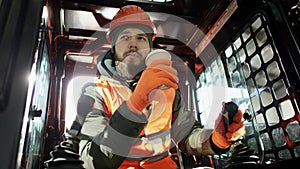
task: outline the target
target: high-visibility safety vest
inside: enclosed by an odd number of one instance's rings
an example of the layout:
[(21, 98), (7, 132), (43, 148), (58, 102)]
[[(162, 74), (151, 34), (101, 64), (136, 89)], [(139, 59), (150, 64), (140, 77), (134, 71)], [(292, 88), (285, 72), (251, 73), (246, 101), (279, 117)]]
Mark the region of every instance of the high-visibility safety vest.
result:
[[(141, 167), (144, 168), (148, 168), (175, 169), (176, 167), (175, 163), (169, 157), (168, 151), (171, 145), (171, 135), (170, 135), (172, 116), (172, 108), (173, 102), (175, 95), (175, 90), (171, 88), (168, 89), (162, 90), (161, 89), (158, 101), (153, 101), (151, 105), (151, 111), (148, 117), (148, 122), (140, 134), (139, 141), (134, 145), (132, 147), (128, 155), (128, 159), (123, 162), (119, 169), (128, 168), (137, 169)], [(120, 104), (126, 100), (131, 96), (132, 92), (129, 88), (123, 85), (118, 83), (114, 83), (104, 79), (98, 79), (96, 82), (97, 87), (97, 91), (103, 98), (108, 110), (107, 111), (109, 117), (113, 115), (113, 114), (120, 105)], [(156, 160), (150, 161), (147, 160), (147, 157), (151, 157), (167, 153), (167, 155), (160, 158)], [(162, 167), (165, 165), (167, 167)]]

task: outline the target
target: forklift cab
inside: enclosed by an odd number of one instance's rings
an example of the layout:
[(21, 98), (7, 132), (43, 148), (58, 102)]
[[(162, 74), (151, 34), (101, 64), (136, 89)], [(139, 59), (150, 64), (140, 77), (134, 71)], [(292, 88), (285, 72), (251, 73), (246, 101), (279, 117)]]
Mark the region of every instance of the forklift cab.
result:
[[(235, 102), (244, 113), (246, 134), (240, 144), (233, 146), (227, 153), (205, 156), (192, 156), (176, 151), (173, 158), (181, 168), (247, 168), (249, 163), (255, 161), (254, 167), (271, 168), (296, 168), (300, 155), (300, 74), (300, 0), (206, 0), (202, 1), (192, 0), (101, 0), (45, 0), (41, 1), (29, 0), (0, 0), (0, 65), (0, 116), (1, 144), (0, 153), (1, 169), (31, 169), (54, 168), (66, 164), (73, 167), (81, 165), (76, 145), (68, 144), (66, 135), (76, 115), (76, 103), (83, 85), (98, 78), (99, 74), (96, 64), (97, 57), (104, 54), (111, 46), (105, 38), (109, 23), (120, 7), (131, 4), (139, 6), (148, 13), (157, 28), (158, 32), (152, 47), (166, 50), (171, 53), (180, 76), (180, 84), (187, 110), (194, 114), (200, 126), (212, 129), (216, 113), (220, 111), (222, 102)], [(72, 151), (75, 155), (71, 161), (57, 160), (53, 155), (59, 148)], [(245, 159), (238, 158), (237, 154), (246, 152)]]

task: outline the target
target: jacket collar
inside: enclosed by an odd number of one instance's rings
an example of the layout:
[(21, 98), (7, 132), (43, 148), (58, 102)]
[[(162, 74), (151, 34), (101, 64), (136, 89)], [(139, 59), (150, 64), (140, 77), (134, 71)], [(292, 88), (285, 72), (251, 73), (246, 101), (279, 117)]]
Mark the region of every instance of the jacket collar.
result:
[(127, 86), (131, 87), (139, 80), (141, 73), (140, 73), (137, 75), (132, 79), (128, 79), (124, 77), (121, 77), (117, 72), (115, 66), (115, 62), (113, 54), (111, 50), (109, 50), (103, 55), (98, 57), (97, 60), (97, 68), (100, 74), (100, 78), (104, 78), (104, 79), (112, 81), (121, 83)]

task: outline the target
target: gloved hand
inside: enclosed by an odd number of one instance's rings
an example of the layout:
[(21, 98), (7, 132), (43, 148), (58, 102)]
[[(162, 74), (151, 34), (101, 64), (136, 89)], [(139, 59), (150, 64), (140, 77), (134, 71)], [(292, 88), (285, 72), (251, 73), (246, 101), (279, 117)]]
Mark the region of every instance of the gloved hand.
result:
[(150, 104), (151, 100), (149, 96), (154, 89), (157, 89), (163, 85), (165, 85), (171, 88), (173, 88), (177, 89), (178, 87), (178, 82), (177, 71), (173, 68), (171, 66), (172, 62), (168, 60), (156, 60), (158, 61), (153, 61), (144, 71), (141, 76), (134, 91), (126, 103), (127, 106), (130, 110), (135, 112), (141, 114), (141, 111)]
[(244, 122), (243, 115), (242, 111), (238, 109), (238, 107), (235, 103), (231, 102), (224, 104), (223, 111), (219, 116), (217, 119), (215, 124), (215, 128), (212, 135), (212, 140), (215, 145), (220, 148), (223, 149), (230, 147), (231, 143), (235, 142), (235, 141), (244, 136), (245, 136), (246, 132), (245, 127), (243, 123)]

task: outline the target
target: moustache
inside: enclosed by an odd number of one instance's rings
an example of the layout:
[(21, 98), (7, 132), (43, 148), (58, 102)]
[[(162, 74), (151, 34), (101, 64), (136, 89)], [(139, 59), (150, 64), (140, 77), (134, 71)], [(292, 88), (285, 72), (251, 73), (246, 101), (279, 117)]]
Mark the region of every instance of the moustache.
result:
[(137, 51), (133, 51), (131, 50), (124, 53), (124, 55), (125, 57), (123, 58), (128, 57), (126, 56), (131, 56), (142, 57), (142, 54)]

